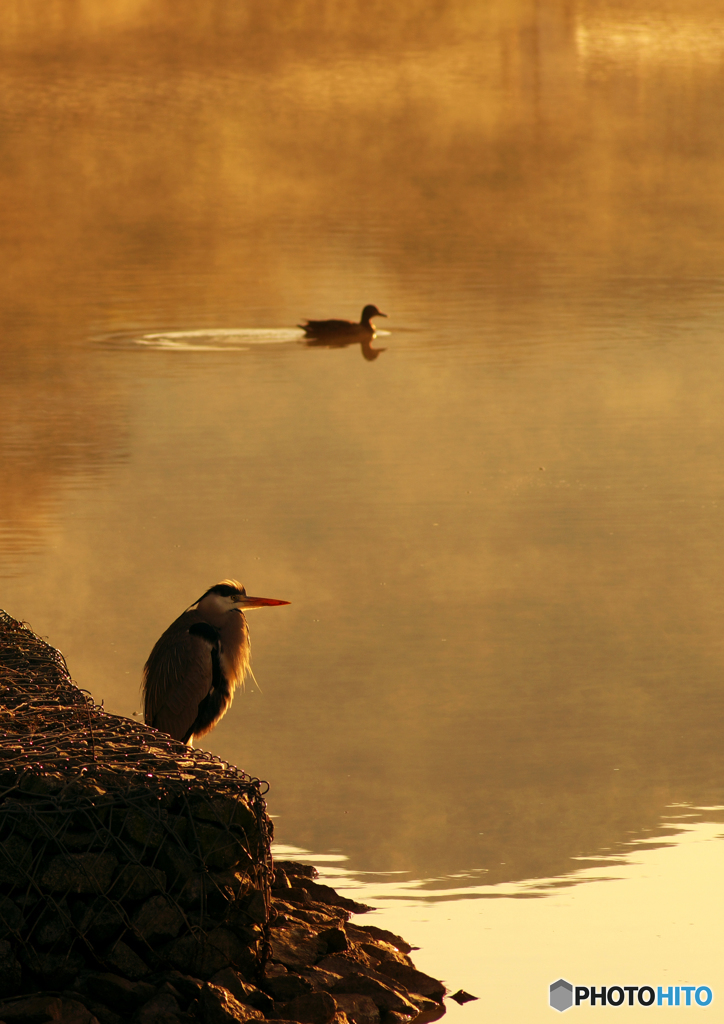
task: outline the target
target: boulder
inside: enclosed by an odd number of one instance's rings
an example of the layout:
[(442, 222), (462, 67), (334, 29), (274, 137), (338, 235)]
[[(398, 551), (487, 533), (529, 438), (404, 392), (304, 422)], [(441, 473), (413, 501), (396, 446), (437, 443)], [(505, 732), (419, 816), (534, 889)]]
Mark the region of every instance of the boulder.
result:
[(150, 969), (141, 958), (123, 941), (119, 940), (104, 958), (107, 963), (114, 967), (127, 978), (133, 980), (140, 980), (151, 973)]
[(79, 971), (85, 967), (85, 960), (79, 953), (69, 950), (64, 953), (53, 953), (41, 952), (29, 948), (20, 952), (22, 962), (35, 980), (35, 989), (61, 990), (70, 987)]
[(338, 1011), (343, 1012), (352, 1024), (380, 1024), (380, 1012), (375, 1002), (370, 996), (351, 993), (335, 993), (334, 998)]
[(21, 978), (22, 974), (21, 966), (16, 958), (11, 945), (8, 941), (0, 940), (0, 998), (8, 997), (20, 991)]
[(37, 995), (7, 1003), (0, 1003), (0, 1019), (7, 1024), (44, 1024), (56, 1021), (60, 1024), (98, 1024), (97, 1020), (84, 1004), (74, 999), (45, 995)]
[(156, 995), (139, 1009), (133, 1017), (133, 1024), (181, 1024), (180, 1009), (177, 999), (167, 992), (161, 992)]
[(141, 939), (150, 945), (154, 945), (160, 942), (165, 942), (176, 937), (184, 923), (184, 919), (180, 910), (164, 896), (156, 895), (151, 897), (141, 906), (132, 919), (134, 930)]
[(260, 1011), (241, 1003), (225, 988), (208, 982), (203, 988), (199, 1002), (201, 1017), (205, 1024), (241, 1024), (248, 1020), (263, 1020), (264, 1016)]
[(296, 1021), (302, 1024), (331, 1024), (337, 1010), (335, 999), (326, 992), (320, 991), (297, 996), (281, 1008), (284, 1018)]
[(91, 995), (101, 1002), (122, 1012), (131, 1013), (154, 996), (156, 990), (153, 985), (140, 981), (134, 982), (110, 973), (97, 973), (88, 975), (84, 982), (84, 987)]
[(386, 975), (405, 987), (409, 992), (426, 996), (440, 1003), (446, 992), (446, 988), (441, 982), (410, 966), (393, 961), (384, 961), (379, 964), (378, 969), (380, 973)]
[(355, 994), (369, 996), (378, 1008), (383, 1011), (389, 1010), (401, 1013), (408, 1016), (415, 1016), (419, 1013), (416, 1004), (393, 989), (374, 978), (360, 974), (352, 974), (342, 978), (332, 986), (332, 994)]
[(246, 1004), (263, 1012), (271, 1011), (274, 1007), (274, 1001), (267, 993), (247, 982), (232, 968), (228, 967), (218, 972), (210, 979), (210, 983), (225, 988), (241, 1003)]
[[(118, 871), (109, 894), (116, 900), (135, 899), (144, 899), (157, 891), (166, 891), (166, 877), (165, 872), (157, 868), (139, 864), (125, 864)], [(106, 886), (106, 890), (110, 887)]]
[(296, 997), (313, 992), (313, 984), (306, 978), (298, 974), (290, 973), (269, 977), (269, 970), (263, 982), (264, 988), (276, 1001), (287, 1002)]
[(86, 893), (102, 893), (107, 891), (118, 865), (118, 859), (111, 853), (79, 853), (77, 854), (63, 854), (52, 858), (40, 877), (40, 884), (45, 891), (52, 893), (56, 892), (81, 894)]
[(325, 947), (320, 947), (318, 936), (309, 928), (298, 926), (285, 925), (281, 927), (274, 927), (270, 928), (271, 959), (288, 966), (296, 967), (314, 964)]

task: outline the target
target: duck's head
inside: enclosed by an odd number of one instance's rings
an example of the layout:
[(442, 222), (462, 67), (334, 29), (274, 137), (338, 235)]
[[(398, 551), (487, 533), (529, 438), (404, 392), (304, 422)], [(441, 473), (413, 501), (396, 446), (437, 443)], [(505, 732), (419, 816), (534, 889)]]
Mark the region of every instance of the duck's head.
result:
[(362, 312), (362, 317), (361, 319), (363, 323), (369, 322), (372, 317), (379, 316), (386, 317), (386, 314), (382, 313), (375, 305), (370, 304), (365, 306)]

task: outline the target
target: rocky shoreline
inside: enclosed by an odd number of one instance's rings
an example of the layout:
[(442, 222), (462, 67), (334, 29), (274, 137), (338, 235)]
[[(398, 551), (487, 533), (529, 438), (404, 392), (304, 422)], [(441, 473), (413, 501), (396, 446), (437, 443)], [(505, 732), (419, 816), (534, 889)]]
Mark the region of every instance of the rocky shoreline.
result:
[(314, 867), (286, 861), (273, 864), (270, 851), (272, 828), (264, 800), (265, 784), (205, 752), (190, 749), (159, 732), (104, 712), (73, 684), (62, 656), (6, 613), (0, 612), (0, 1024), (122, 1024), (227, 1024), (255, 1019), (311, 1024), (398, 1024), (436, 1020), (444, 1013), (444, 985), (414, 968), (405, 940), (373, 925), (351, 923), (351, 916), (372, 910), (319, 883)]

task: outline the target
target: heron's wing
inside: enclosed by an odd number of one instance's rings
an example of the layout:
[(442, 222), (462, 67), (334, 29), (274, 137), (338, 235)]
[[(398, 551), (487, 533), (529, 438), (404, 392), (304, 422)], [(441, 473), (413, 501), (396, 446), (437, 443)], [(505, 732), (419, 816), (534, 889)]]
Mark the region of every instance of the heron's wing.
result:
[(218, 644), (216, 631), (195, 612), (186, 612), (170, 626), (155, 645), (144, 670), (145, 722), (181, 740), (197, 718), (199, 705), (211, 690), (213, 679), (212, 653)]

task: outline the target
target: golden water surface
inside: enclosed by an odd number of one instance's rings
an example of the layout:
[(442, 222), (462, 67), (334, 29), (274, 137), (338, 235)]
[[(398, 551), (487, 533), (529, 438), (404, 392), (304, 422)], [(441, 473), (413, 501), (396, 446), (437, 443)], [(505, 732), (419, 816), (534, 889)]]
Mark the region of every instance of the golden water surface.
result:
[[(263, 0), (3, 0), (0, 20), (0, 604), (63, 649), (75, 679), (114, 713), (139, 711), (139, 672), (158, 634), (212, 582), (234, 575), (252, 592), (293, 602), (250, 616), (256, 678), (204, 746), (268, 781), (279, 842), (320, 855), (344, 857), (348, 869), (455, 891), (565, 877), (582, 862), (666, 832), (672, 806), (717, 808), (724, 803), (722, 704), (724, 588), (724, 283), (724, 25), (719, 4), (705, 0), (441, 0)], [(388, 313), (371, 351), (306, 347), (296, 326), (303, 317), (356, 317), (368, 301)], [(495, 904), (501, 943), (520, 949)], [(525, 1019), (550, 1013), (545, 991)], [(685, 811), (700, 820), (717, 821), (721, 811)], [(701, 920), (692, 943), (713, 941)]]

